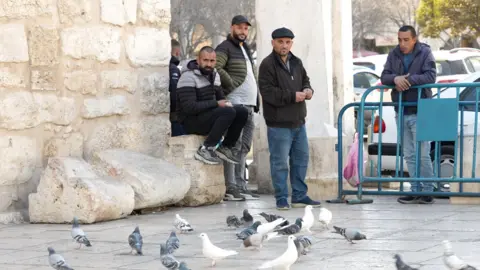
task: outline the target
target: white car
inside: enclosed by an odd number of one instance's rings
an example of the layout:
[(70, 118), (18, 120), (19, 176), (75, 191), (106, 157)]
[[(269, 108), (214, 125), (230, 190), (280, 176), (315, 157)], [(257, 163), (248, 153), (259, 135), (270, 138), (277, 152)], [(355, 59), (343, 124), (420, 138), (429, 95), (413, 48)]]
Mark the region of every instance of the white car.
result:
[(368, 68), (375, 71), (376, 73), (381, 74), (384, 68), (388, 55), (389, 54), (382, 54), (378, 55), (374, 55), (356, 58), (353, 59), (353, 64), (357, 66), (362, 66)]
[[(369, 160), (373, 161), (375, 175), (378, 167), (378, 155), (377, 157), (379, 142), (379, 124), (382, 120), (382, 133), (381, 143), (382, 147), (381, 166), (382, 173), (395, 173), (396, 166), (397, 134), (397, 130), (394, 107), (385, 105), (382, 109), (382, 119), (380, 119), (376, 110), (373, 123), (373, 133), (371, 132), (372, 126), (369, 126), (368, 149)], [(455, 150), (453, 142), (442, 142), (440, 151), (441, 155), (440, 160), (440, 176), (446, 178), (453, 177), (454, 159)], [(474, 130), (475, 112), (464, 110), (464, 136), (473, 135)], [(460, 101), (475, 101), (475, 87), (463, 87), (458, 90), (460, 90)], [(440, 98), (454, 98), (457, 96), (455, 87), (441, 89)], [(480, 72), (476, 72), (457, 82), (462, 83), (480, 82)], [(431, 152), (432, 161), (434, 158), (435, 148), (435, 143), (432, 141)], [(407, 166), (404, 159), (403, 170), (407, 173)]]
[(453, 83), (466, 77), (470, 74), (480, 71), (480, 50), (472, 48), (455, 48), (457, 49), (434, 51), (433, 54), (436, 60), (437, 74), (437, 83)]

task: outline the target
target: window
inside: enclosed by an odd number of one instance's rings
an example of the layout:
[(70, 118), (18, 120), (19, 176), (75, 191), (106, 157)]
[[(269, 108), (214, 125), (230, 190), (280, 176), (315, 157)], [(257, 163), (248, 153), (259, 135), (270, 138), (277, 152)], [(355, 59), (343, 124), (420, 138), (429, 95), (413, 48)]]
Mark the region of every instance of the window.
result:
[(365, 72), (365, 76), (366, 76), (370, 83), (370, 87), (375, 85), (379, 79), (380, 78), (376, 75), (372, 73)]
[(471, 73), (472, 73), (480, 71), (480, 56), (475, 56), (467, 58), (465, 60), (467, 67)]
[(468, 73), (463, 62), (463, 60), (457, 60), (453, 61), (446, 60), (442, 61), (436, 61), (437, 69), (437, 76), (453, 75), (462, 74), (468, 74)]
[(354, 81), (354, 88), (363, 88), (365, 89), (370, 87), (370, 83), (366, 75), (365, 76), (366, 72), (362, 72), (355, 74), (353, 79)]
[[(476, 92), (479, 91), (479, 104), (480, 102), (480, 87), (467, 87), (465, 90), (460, 93), (459, 98), (460, 101), (476, 101)], [(475, 104), (470, 104), (472, 105), (466, 105), (462, 107), (464, 107), (464, 111), (475, 111)], [(474, 81), (476, 82), (480, 82), (480, 78), (476, 80)], [(479, 105), (479, 112), (480, 110), (480, 103)]]

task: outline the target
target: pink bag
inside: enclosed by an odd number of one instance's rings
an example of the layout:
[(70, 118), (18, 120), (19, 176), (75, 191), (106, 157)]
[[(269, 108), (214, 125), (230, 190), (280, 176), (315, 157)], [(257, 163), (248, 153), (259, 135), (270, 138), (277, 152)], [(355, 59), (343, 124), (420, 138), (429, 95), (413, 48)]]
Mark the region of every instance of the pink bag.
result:
[[(343, 171), (343, 176), (352, 187), (356, 187), (359, 185), (358, 166), (358, 154), (359, 146), (358, 133), (355, 133), (354, 141), (351, 147), (347, 157), (347, 163)], [(368, 158), (364, 150), (363, 153), (363, 175), (365, 175)]]

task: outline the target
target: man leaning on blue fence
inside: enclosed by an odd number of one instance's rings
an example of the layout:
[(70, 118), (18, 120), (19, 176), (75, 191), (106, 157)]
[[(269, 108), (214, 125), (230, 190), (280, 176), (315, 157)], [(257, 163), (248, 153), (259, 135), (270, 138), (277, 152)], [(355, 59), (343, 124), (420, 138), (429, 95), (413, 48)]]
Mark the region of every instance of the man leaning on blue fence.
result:
[[(399, 44), (389, 53), (384, 69), (381, 76), (381, 82), (385, 85), (395, 85), (395, 89), (392, 89), (391, 96), (393, 102), (399, 102), (400, 92), (402, 92), (402, 102), (418, 102), (418, 89), (410, 88), (411, 86), (435, 83), (436, 79), (436, 67), (435, 60), (429, 45), (417, 41), (417, 37), (415, 29), (411, 26), (406, 25), (400, 28), (398, 32), (398, 40)], [(403, 129), (403, 152), (407, 165), (410, 177), (414, 177), (416, 170), (416, 138), (417, 106), (405, 106), (404, 110), (402, 123), (398, 123), (398, 118), (399, 108), (395, 107), (397, 122), (397, 128)], [(425, 141), (420, 142), (420, 177), (430, 178), (434, 176), (432, 162), (430, 156), (430, 143)], [(398, 202), (404, 204), (430, 204), (434, 202), (433, 196), (406, 196), (398, 198)], [(434, 187), (432, 182), (411, 182), (411, 192), (433, 192)], [(422, 88), (421, 98), (432, 98), (432, 89)]]

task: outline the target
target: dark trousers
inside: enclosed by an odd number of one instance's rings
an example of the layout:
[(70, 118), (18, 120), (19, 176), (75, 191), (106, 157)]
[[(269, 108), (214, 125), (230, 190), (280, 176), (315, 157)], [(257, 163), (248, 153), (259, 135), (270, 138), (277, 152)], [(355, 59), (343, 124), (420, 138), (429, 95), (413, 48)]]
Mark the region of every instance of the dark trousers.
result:
[(186, 135), (186, 133), (184, 129), (183, 125), (176, 121), (172, 121), (174, 122), (171, 122), (171, 137), (179, 136), (183, 135)]
[(226, 147), (233, 147), (237, 141), (248, 118), (248, 110), (242, 106), (235, 106), (233, 107), (218, 107), (210, 111), (199, 114), (199, 115), (186, 117), (182, 124), (188, 134), (207, 135), (204, 145), (207, 147), (215, 147), (220, 141), (223, 135), (227, 132), (222, 144)]

